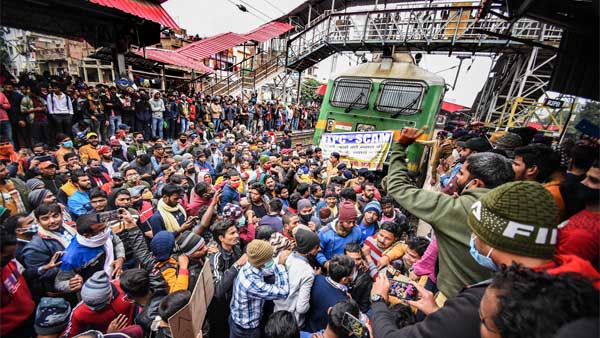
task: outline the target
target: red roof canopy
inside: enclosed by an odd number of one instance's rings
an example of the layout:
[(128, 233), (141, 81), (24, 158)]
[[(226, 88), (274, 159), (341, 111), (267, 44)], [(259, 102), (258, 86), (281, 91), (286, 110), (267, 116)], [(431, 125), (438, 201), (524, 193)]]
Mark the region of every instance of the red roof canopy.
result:
[(327, 84), (321, 84), (315, 91), (316, 94), (323, 96), (325, 95), (327, 88)]
[(450, 112), (451, 113), (460, 110), (468, 109), (468, 107), (445, 101), (443, 101), (442, 104), (441, 108), (442, 110)]
[(253, 40), (259, 42), (263, 42), (267, 41), (284, 33), (294, 28), (294, 26), (285, 23), (274, 21), (267, 23), (262, 25), (246, 34), (245, 35), (248, 40)]
[(182, 47), (174, 51), (177, 53), (196, 60), (201, 60), (243, 43), (248, 40), (245, 36), (230, 32), (227, 32), (203, 39)]
[[(146, 48), (146, 58), (152, 60), (171, 65), (188, 68), (198, 71), (202, 73), (214, 73), (214, 70), (198, 61), (194, 60), (170, 50), (154, 48)], [(144, 55), (143, 50), (136, 50), (135, 54), (143, 57)]]
[(180, 29), (179, 27), (171, 17), (160, 4), (162, 1), (140, 0), (88, 0), (91, 2), (103, 6), (117, 9), (119, 10), (150, 21), (155, 22), (167, 27), (175, 29)]

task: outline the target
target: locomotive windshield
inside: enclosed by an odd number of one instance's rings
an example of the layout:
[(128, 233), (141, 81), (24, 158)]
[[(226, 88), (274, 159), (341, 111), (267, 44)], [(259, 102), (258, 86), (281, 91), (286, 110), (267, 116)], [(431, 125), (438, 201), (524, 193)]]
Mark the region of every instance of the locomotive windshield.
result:
[(418, 113), (421, 105), (421, 101), (425, 90), (425, 87), (423, 83), (415, 81), (395, 80), (384, 80), (380, 86), (380, 92), (375, 107), (379, 111), (392, 113), (395, 115), (410, 115)]
[(331, 106), (354, 109), (363, 109), (368, 107), (368, 99), (372, 86), (372, 82), (370, 79), (360, 78), (338, 78), (335, 82), (333, 92), (330, 98)]

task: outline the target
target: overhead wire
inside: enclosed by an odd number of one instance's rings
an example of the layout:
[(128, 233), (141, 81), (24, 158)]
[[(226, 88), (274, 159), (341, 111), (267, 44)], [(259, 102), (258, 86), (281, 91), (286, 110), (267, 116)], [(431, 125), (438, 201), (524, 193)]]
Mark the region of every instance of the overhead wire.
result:
[(283, 14), (287, 14), (287, 13), (278, 7), (276, 6), (268, 0), (262, 0)]
[(275, 20), (268, 15), (263, 12), (255, 7), (249, 4), (245, 1), (243, 0), (239, 0), (241, 3), (252, 9), (270, 20)]
[[(260, 17), (254, 13), (248, 10), (244, 5), (236, 3), (235, 2), (231, 0), (226, 0), (235, 6), (241, 11), (252, 15), (258, 19), (260, 22), (265, 21), (265, 19)], [(270, 21), (270, 18), (269, 19)]]

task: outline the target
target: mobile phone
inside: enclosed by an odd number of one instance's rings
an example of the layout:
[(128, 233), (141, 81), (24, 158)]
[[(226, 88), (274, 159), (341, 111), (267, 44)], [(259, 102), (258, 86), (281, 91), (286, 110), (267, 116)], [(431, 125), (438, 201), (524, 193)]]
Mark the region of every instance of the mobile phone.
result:
[(348, 331), (353, 337), (360, 338), (368, 338), (369, 334), (368, 330), (365, 324), (351, 314), (346, 311), (343, 316), (342, 323), (342, 327)]
[(119, 210), (114, 210), (110, 211), (106, 211), (98, 213), (97, 214), (97, 219), (99, 223), (103, 223), (116, 220), (119, 220), (120, 216), (120, 214)]
[(388, 278), (390, 284), (389, 295), (393, 296), (401, 300), (416, 300), (418, 293), (416, 288), (411, 284), (407, 282), (403, 282)]
[(596, 125), (584, 117), (575, 127), (576, 129), (589, 136), (593, 138), (600, 138), (600, 126)]

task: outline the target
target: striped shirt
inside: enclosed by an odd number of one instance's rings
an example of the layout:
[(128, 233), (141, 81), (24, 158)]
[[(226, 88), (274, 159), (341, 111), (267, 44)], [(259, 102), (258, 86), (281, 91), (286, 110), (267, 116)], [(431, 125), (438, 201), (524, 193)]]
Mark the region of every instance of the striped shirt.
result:
[(289, 282), (287, 272), (283, 265), (275, 264), (274, 267), (275, 284), (267, 284), (264, 280), (262, 270), (253, 266), (248, 262), (241, 268), (234, 285), (233, 298), (231, 302), (231, 317), (236, 324), (246, 329), (253, 329), (259, 326), (262, 315), (262, 311), (265, 300), (283, 299), (288, 297), (289, 290)]

